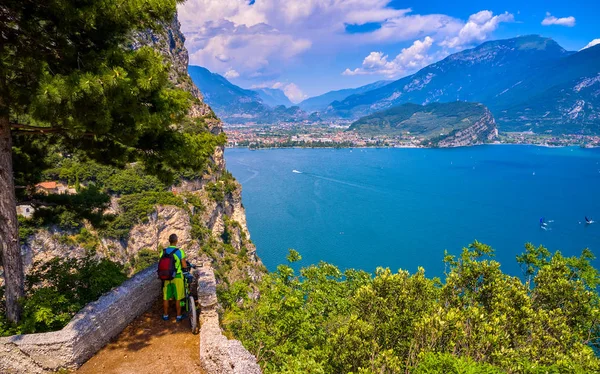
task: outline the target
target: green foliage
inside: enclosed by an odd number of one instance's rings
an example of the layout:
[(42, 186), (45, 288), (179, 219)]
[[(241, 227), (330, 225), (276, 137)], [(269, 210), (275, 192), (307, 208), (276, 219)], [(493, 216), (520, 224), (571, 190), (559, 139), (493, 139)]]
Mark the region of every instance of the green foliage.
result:
[(76, 237), (75, 240), (85, 249), (87, 253), (94, 253), (100, 243), (99, 238), (86, 229), (84, 227)]
[(467, 357), (459, 357), (446, 353), (439, 354), (431, 353), (426, 353), (412, 373), (416, 374), (437, 374), (441, 373), (448, 374), (503, 374), (505, 371), (491, 365), (478, 363)]
[(220, 179), (216, 182), (212, 183), (208, 183), (205, 187), (205, 189), (208, 193), (209, 197), (213, 200), (217, 202), (224, 202), (225, 198), (233, 193), (237, 189), (237, 185), (234, 178), (230, 172), (225, 171)]
[(37, 223), (34, 219), (28, 219), (24, 217), (19, 215), (18, 217), (19, 233), (19, 238), (21, 242), (26, 241), (28, 237), (34, 234), (37, 230), (39, 225)]
[(148, 191), (164, 191), (167, 187), (159, 181), (157, 177), (145, 174), (140, 166), (135, 166), (121, 170), (114, 174), (107, 180), (105, 185), (107, 192), (118, 195), (133, 194)]
[(302, 259), (301, 255), (297, 251), (293, 249), (289, 249), (289, 253), (286, 257), (287, 261), (290, 263), (292, 263), (300, 261)]
[(134, 262), (134, 272), (136, 273), (145, 269), (157, 263), (158, 259), (158, 252), (154, 250), (144, 248), (144, 249), (140, 250), (136, 256)]
[[(280, 265), (276, 272), (266, 275), (259, 285), (260, 297), (256, 300), (245, 298), (239, 287), (220, 293), (222, 304), (228, 307), (223, 319), (226, 329), (241, 340), (248, 349), (255, 354), (265, 373), (299, 373), (303, 372), (328, 373), (530, 373), (599, 372), (600, 361), (594, 353), (600, 343), (600, 304), (597, 289), (600, 274), (591, 266), (592, 254), (586, 250), (578, 257), (565, 258), (559, 253), (550, 254), (547, 250), (527, 245), (525, 254), (518, 257), (530, 279), (525, 281), (502, 273), (499, 263), (493, 260), (493, 249), (476, 241), (457, 257), (445, 255), (446, 271), (444, 280), (427, 278), (422, 268), (412, 275), (405, 271), (393, 272), (379, 267), (374, 275), (350, 269), (343, 273), (334, 266), (324, 263), (302, 269), (298, 276), (290, 266)], [(288, 259), (291, 263), (299, 258), (298, 253), (291, 250)]]
[(37, 200), (40, 205), (35, 212), (31, 223), (38, 227), (56, 225), (62, 229), (67, 230), (74, 230), (82, 227), (84, 218), (88, 220), (93, 224), (100, 225), (102, 218), (102, 213), (108, 206), (111, 198), (106, 194), (101, 192), (96, 186), (91, 185), (87, 188), (81, 189), (79, 193), (75, 194), (66, 194), (58, 195), (54, 194), (37, 196)]
[(99, 298), (102, 294), (119, 285), (126, 280), (126, 276), (121, 265), (105, 259), (98, 260), (94, 258), (94, 252), (87, 257), (80, 259), (62, 259), (56, 258), (44, 264), (38, 263), (34, 264), (26, 283), (26, 296), (23, 302), (23, 318), (21, 324), (17, 326), (6, 323), (4, 316), (4, 311), (0, 309), (0, 335), (9, 335), (17, 333), (28, 333), (52, 331), (60, 329), (66, 325), (75, 314), (85, 305)]
[(157, 205), (171, 205), (185, 208), (182, 198), (170, 192), (145, 192), (136, 194), (126, 195), (119, 200), (119, 204), (122, 210), (121, 214), (112, 218), (105, 229), (103, 230), (103, 234), (109, 237), (118, 238), (126, 238), (131, 228), (138, 223), (145, 222), (149, 214), (155, 210)]

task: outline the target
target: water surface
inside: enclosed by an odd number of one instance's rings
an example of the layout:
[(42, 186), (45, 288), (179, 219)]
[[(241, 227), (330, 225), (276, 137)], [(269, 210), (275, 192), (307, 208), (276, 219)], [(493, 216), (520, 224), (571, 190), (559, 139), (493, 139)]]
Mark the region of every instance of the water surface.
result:
[[(249, 229), (259, 255), (270, 271), (284, 261), (288, 248), (294, 248), (303, 255), (302, 265), (326, 261), (343, 268), (357, 268), (372, 271), (378, 266), (414, 271), (422, 265), (430, 276), (442, 275), (444, 249), (455, 254), (475, 239), (493, 246), (504, 270), (515, 275), (522, 274), (514, 257), (523, 251), (524, 242), (541, 244), (569, 255), (578, 254), (586, 247), (600, 255), (600, 224), (583, 224), (585, 214), (600, 220), (600, 149), (548, 148), (528, 146), (482, 146), (455, 149), (290, 149), (268, 150), (227, 149), (225, 153), (228, 168), (242, 184)], [(545, 217), (548, 230), (540, 229), (540, 217)]]

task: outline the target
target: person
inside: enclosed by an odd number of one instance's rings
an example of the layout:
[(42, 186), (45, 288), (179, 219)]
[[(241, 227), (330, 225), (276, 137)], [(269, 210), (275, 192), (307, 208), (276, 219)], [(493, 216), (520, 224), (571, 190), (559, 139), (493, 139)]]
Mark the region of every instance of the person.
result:
[(179, 322), (183, 320), (183, 317), (181, 311), (181, 302), (185, 297), (183, 274), (183, 268), (187, 268), (188, 264), (187, 263), (185, 254), (183, 250), (177, 247), (178, 238), (176, 234), (171, 234), (169, 237), (169, 247), (161, 251), (160, 255), (162, 258), (164, 251), (168, 254), (173, 254), (175, 261), (175, 265), (176, 273), (172, 280), (165, 280), (163, 284), (163, 320), (168, 321), (169, 319), (169, 306), (170, 300), (175, 300), (176, 311), (177, 313), (176, 321)]

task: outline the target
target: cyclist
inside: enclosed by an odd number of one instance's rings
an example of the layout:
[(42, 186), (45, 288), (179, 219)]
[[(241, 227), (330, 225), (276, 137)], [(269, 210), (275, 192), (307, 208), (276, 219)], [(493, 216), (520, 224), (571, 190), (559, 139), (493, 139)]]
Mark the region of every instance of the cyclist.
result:
[(185, 297), (183, 274), (183, 269), (188, 267), (185, 254), (183, 250), (177, 247), (178, 238), (176, 234), (171, 234), (169, 237), (169, 247), (161, 251), (161, 259), (165, 254), (170, 255), (172, 254), (175, 264), (175, 274), (171, 280), (163, 280), (163, 305), (164, 313), (162, 319), (168, 322), (169, 318), (169, 301), (174, 299), (177, 313), (176, 321), (180, 323), (183, 319), (181, 311), (181, 303)]

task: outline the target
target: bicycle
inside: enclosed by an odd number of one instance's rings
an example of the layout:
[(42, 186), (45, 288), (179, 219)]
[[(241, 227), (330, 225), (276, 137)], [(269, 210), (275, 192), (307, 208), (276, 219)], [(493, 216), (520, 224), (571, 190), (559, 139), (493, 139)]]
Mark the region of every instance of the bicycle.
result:
[(184, 288), (185, 294), (185, 298), (181, 302), (181, 306), (185, 308), (184, 310), (188, 317), (191, 329), (193, 334), (198, 334), (199, 330), (198, 317), (196, 304), (197, 296), (197, 292), (196, 287), (191, 287), (195, 282), (195, 277), (190, 273), (190, 269), (194, 269), (197, 267), (188, 261), (188, 267), (183, 270)]

